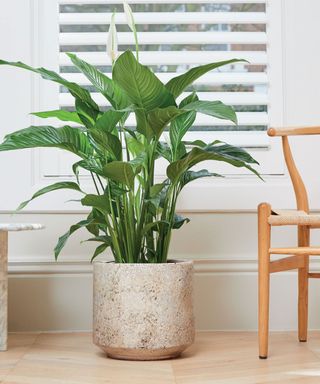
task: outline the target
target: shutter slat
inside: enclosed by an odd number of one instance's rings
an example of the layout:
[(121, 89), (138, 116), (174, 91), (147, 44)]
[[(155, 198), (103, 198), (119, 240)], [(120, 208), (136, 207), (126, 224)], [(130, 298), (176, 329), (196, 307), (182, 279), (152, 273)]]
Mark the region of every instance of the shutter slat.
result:
[[(211, 73), (204, 75), (200, 78), (195, 81), (194, 84), (220, 85), (223, 84), (267, 84), (268, 82), (267, 74), (262, 72), (260, 73), (242, 73), (217, 72), (215, 73)], [(63, 77), (70, 81), (75, 82), (81, 85), (91, 85), (90, 81), (82, 74), (78, 73), (66, 73)], [(164, 83), (168, 82), (171, 79), (179, 75), (178, 73), (155, 73), (160, 80)], [(110, 78), (113, 76), (110, 72), (105, 74)]]
[[(248, 60), (249, 63), (255, 65), (257, 64), (262, 65), (267, 64), (267, 55), (265, 51), (192, 51), (192, 54), (189, 54), (185, 51), (143, 51), (139, 53), (140, 61), (146, 65), (175, 65), (183, 63), (185, 65), (200, 65), (212, 62), (227, 60), (235, 58), (240, 58)], [(79, 57), (93, 65), (111, 65), (111, 61), (106, 52), (75, 52)], [(60, 66), (68, 66), (73, 65), (69, 58), (64, 53), (60, 53)]]
[[(154, 12), (137, 12), (134, 16), (136, 24), (176, 24), (178, 19), (180, 24), (217, 24), (221, 23), (230, 24), (234, 24), (251, 23), (255, 24), (266, 23), (266, 15), (262, 12), (179, 12), (161, 12), (161, 18), (159, 14)], [(59, 21), (61, 25), (84, 25), (105, 24), (109, 24), (111, 19), (112, 13), (73, 13), (60, 13)], [(123, 13), (117, 14), (115, 19), (117, 24), (127, 24), (127, 19)]]
[[(211, 100), (209, 101), (219, 100), (227, 104), (236, 105), (266, 105), (268, 102), (267, 95), (263, 93), (251, 92), (197, 92), (200, 100)], [(72, 95), (68, 93), (60, 93), (60, 104), (66, 106), (74, 106), (74, 99)], [(91, 93), (91, 95), (96, 102), (102, 106), (108, 106), (111, 104), (99, 93)], [(190, 93), (187, 92), (182, 94), (178, 101), (182, 100), (185, 97)]]
[[(142, 44), (188, 44), (186, 45), (199, 44), (266, 44), (267, 40), (266, 33), (262, 32), (215, 32), (210, 32), (139, 32), (139, 43)], [(105, 45), (107, 41), (107, 33), (102, 33), (98, 32), (94, 33), (60, 33), (60, 38), (59, 40), (61, 45)], [(127, 45), (134, 44), (134, 38), (132, 32), (120, 32), (118, 35), (118, 40), (120, 45)]]

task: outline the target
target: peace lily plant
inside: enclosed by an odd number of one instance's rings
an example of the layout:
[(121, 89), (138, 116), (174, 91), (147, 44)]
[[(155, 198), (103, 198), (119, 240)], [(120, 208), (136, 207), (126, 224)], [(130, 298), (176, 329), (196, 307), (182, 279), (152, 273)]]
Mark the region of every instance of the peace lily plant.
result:
[[(78, 191), (82, 195), (81, 204), (91, 210), (87, 218), (73, 225), (59, 240), (54, 251), (56, 259), (71, 234), (84, 226), (92, 235), (89, 240), (101, 243), (96, 249), (92, 259), (110, 247), (116, 263), (166, 263), (172, 230), (180, 228), (189, 219), (176, 215), (176, 205), (179, 194), (188, 183), (201, 177), (220, 176), (205, 169), (194, 171), (192, 167), (206, 160), (212, 160), (228, 163), (236, 167), (244, 167), (257, 174), (252, 165), (257, 163), (246, 151), (217, 140), (209, 143), (198, 140), (191, 142), (183, 140), (199, 113), (237, 123), (237, 118), (233, 108), (218, 101), (202, 101), (194, 91), (178, 102), (179, 96), (199, 78), (211, 70), (243, 60), (236, 59), (206, 64), (193, 68), (163, 84), (150, 68), (140, 63), (136, 29), (130, 7), (125, 2), (124, 9), (136, 43), (136, 57), (129, 49), (118, 56), (116, 29), (113, 14), (108, 37), (108, 52), (112, 61), (112, 79), (72, 53), (66, 53), (74, 65), (110, 103), (110, 108), (103, 112), (92, 98), (88, 90), (75, 83), (68, 81), (55, 72), (42, 68), (34, 68), (21, 62), (11, 62), (0, 60), (0, 64), (22, 68), (39, 74), (44, 78), (67, 88), (75, 100), (75, 111), (55, 110), (32, 113), (39, 118), (56, 118), (67, 124), (58, 128), (46, 125), (32, 126), (6, 135), (0, 147), (0, 151), (42, 147), (53, 147), (74, 153), (80, 158), (72, 167), (76, 181), (57, 182), (38, 191), (29, 200), (22, 203), (18, 209), (23, 208), (32, 200), (51, 191), (66, 189)], [(96, 193), (88, 193), (83, 190), (79, 177), (80, 168), (89, 171)], [(161, 182), (155, 183), (155, 163), (162, 157), (168, 162), (166, 170), (167, 178)], [(127, 126), (127, 118), (132, 114), (136, 117), (136, 127)], [(166, 141), (162, 140), (164, 136), (168, 136)]]

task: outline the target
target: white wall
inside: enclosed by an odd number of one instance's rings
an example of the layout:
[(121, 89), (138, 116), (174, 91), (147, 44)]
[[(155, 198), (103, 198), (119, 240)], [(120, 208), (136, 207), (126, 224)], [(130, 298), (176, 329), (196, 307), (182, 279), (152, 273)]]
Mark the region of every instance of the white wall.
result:
[[(54, 264), (52, 251), (57, 237), (67, 229), (70, 224), (82, 217), (78, 214), (29, 214), (12, 217), (7, 214), (0, 214), (0, 221), (16, 221), (43, 222), (47, 227), (45, 231), (30, 233), (15, 233), (10, 235), (10, 245), (9, 322), (11, 330), (67, 330), (91, 329), (91, 279), (90, 266), (84, 262), (92, 251), (89, 244), (78, 245), (84, 233), (76, 234), (64, 251), (59, 264)], [(256, 213), (247, 211), (227, 212), (222, 200), (223, 211), (188, 214), (192, 221), (174, 236), (170, 255), (175, 258), (208, 259), (212, 261), (196, 263), (196, 292), (195, 297), (197, 324), (199, 329), (256, 329), (257, 276), (256, 249)], [(318, 16), (320, 12), (320, 2), (316, 0), (305, 0), (302, 7), (299, 0), (286, 0), (284, 17), (285, 101), (284, 109), (285, 125), (319, 124), (320, 77), (320, 40), (318, 28)], [(272, 275), (271, 310), (271, 329), (292, 329), (296, 327), (296, 277), (294, 272)], [(294, 141), (303, 170), (307, 168), (307, 185), (313, 183), (312, 194), (312, 207), (320, 209), (319, 188), (320, 176), (315, 176), (318, 170), (320, 151), (316, 153), (320, 140), (315, 138), (303, 140), (306, 149), (301, 151), (301, 142)], [(319, 281), (310, 280), (310, 328), (320, 328), (319, 303)], [(294, 229), (275, 229), (274, 245), (289, 245), (295, 241)], [(25, 110), (29, 110), (28, 95), (19, 92), (19, 97), (24, 98)], [(289, 206), (293, 203), (292, 197), (283, 196), (281, 200)], [(264, 195), (263, 200), (277, 200), (276, 191), (270, 196)], [(12, 187), (19, 188), (19, 181), (13, 179)], [(14, 123), (16, 129), (24, 125), (19, 121)], [(235, 194), (234, 199), (242, 199), (243, 196)], [(319, 243), (318, 232), (313, 240)], [(315, 154), (315, 163), (309, 159)], [(314, 173), (309, 170), (314, 163)], [(317, 261), (311, 267), (317, 269)]]

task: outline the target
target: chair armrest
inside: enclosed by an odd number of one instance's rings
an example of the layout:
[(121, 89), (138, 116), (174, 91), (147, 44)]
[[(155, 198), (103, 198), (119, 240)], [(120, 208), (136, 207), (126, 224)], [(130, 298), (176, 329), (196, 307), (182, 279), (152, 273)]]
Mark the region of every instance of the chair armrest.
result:
[(269, 136), (283, 136), (304, 135), (313, 135), (320, 134), (320, 126), (304, 126), (306, 127), (300, 126), (302, 127), (292, 127), (272, 128), (274, 127), (269, 128), (267, 132)]

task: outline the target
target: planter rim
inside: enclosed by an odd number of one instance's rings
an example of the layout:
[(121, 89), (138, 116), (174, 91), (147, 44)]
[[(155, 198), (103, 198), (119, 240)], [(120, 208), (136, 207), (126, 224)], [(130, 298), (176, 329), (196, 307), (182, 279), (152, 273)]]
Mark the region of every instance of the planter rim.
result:
[(113, 261), (105, 261), (99, 260), (101, 261), (96, 261), (92, 264), (100, 264), (111, 265), (124, 266), (122, 267), (129, 266), (127, 267), (135, 266), (139, 266), (139, 267), (143, 266), (147, 267), (152, 266), (162, 266), (169, 265), (171, 266), (176, 265), (180, 265), (180, 264), (184, 265), (188, 264), (191, 265), (193, 264), (193, 260), (184, 260), (182, 259), (178, 260), (174, 259), (170, 259), (165, 263), (116, 263)]

